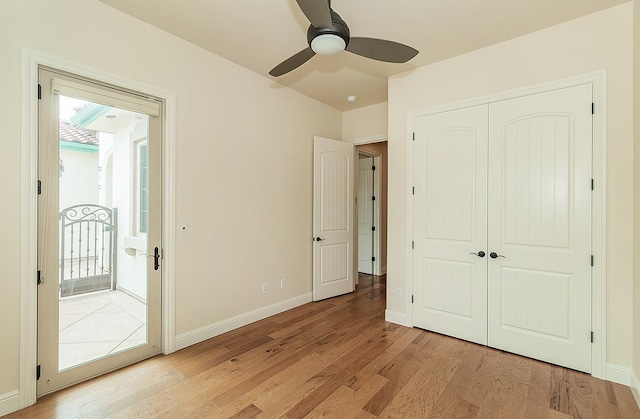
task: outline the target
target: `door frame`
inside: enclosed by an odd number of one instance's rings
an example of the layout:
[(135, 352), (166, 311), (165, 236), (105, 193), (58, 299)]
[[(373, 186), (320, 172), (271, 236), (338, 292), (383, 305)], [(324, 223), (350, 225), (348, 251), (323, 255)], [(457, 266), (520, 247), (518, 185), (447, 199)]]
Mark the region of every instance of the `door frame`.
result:
[[(388, 134), (380, 134), (371, 136), (352, 139), (345, 141), (353, 144), (356, 148), (356, 152), (368, 155), (378, 159), (375, 164), (377, 169), (379, 165), (381, 169), (374, 171), (374, 192), (377, 197), (380, 197), (382, 178), (381, 180), (382, 160), (382, 156), (363, 151), (357, 149), (357, 146), (384, 142), (388, 142)], [(374, 215), (374, 222), (377, 227), (374, 236), (374, 255), (376, 259), (374, 266), (374, 275), (381, 275), (386, 274), (386, 266), (381, 266), (382, 245), (381, 234), (381, 201), (377, 199)], [(354, 257), (357, 262), (357, 254), (358, 246), (354, 246)], [(354, 223), (357, 225), (357, 210), (356, 208)], [(357, 168), (355, 169), (356, 183), (358, 173)], [(358, 244), (357, 230), (355, 236), (355, 240)], [(387, 299), (389, 296), (389, 290), (387, 290)], [(357, 271), (356, 273), (356, 284), (357, 282)], [(385, 223), (385, 229), (388, 227)], [(387, 248), (387, 256), (388, 254), (388, 246)], [(357, 197), (357, 189), (356, 194)]]
[[(378, 154), (356, 148), (357, 155), (363, 155), (373, 159), (373, 164), (377, 170), (370, 170), (373, 174), (373, 193), (376, 198), (373, 205), (373, 224), (376, 228), (373, 233), (373, 249), (372, 256), (376, 258), (373, 264), (373, 275), (381, 275), (381, 227), (380, 223), (381, 201), (381, 180), (380, 175), (382, 168), (382, 156)], [(358, 226), (358, 212), (356, 207), (354, 224)], [(360, 197), (358, 197), (358, 191), (355, 190), (357, 199), (356, 204), (359, 205), (360, 201)], [(356, 251), (359, 247), (358, 234), (356, 234)], [(358, 176), (356, 176), (356, 186), (358, 183)], [(355, 174), (360, 175), (357, 169)], [(356, 277), (356, 283), (358, 282)]]
[(175, 93), (30, 49), (23, 48), (21, 54), (21, 163), (22, 169), (20, 174), (21, 190), (21, 210), (20, 227), (21, 231), (20, 324), (20, 388), (19, 403), (21, 409), (36, 403), (37, 325), (37, 232), (38, 102), (38, 66), (49, 67), (136, 91), (145, 92), (164, 101), (163, 130), (162, 226), (163, 260), (162, 287), (162, 353), (167, 354), (175, 351), (175, 173)]
[[(594, 181), (594, 188), (592, 196), (592, 248), (594, 260), (592, 271), (592, 329), (595, 337), (592, 347), (592, 376), (606, 380), (607, 375), (606, 292), (607, 281), (606, 274), (606, 82), (607, 74), (606, 70), (593, 72), (480, 97), (431, 107), (407, 113), (407, 191), (406, 195), (407, 209), (407, 236), (411, 237), (413, 230), (413, 196), (410, 191), (413, 184), (414, 165), (413, 160), (413, 137), (415, 119), (423, 116), (530, 95), (585, 84), (592, 84), (594, 108), (593, 121), (593, 149), (592, 174)], [(403, 325), (413, 327), (413, 309), (411, 299), (414, 281), (412, 241), (407, 239), (406, 249), (405, 306), (405, 316)]]

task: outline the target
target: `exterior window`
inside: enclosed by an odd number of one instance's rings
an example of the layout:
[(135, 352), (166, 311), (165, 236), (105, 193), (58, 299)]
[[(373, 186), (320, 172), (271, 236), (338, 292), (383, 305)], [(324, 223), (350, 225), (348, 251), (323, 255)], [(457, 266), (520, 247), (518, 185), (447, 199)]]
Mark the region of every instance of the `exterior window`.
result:
[(137, 212), (136, 217), (137, 235), (145, 235), (148, 231), (149, 192), (148, 187), (149, 183), (148, 172), (148, 149), (147, 140), (138, 141), (136, 149), (137, 153), (137, 171), (136, 175), (137, 179), (136, 186), (136, 196)]

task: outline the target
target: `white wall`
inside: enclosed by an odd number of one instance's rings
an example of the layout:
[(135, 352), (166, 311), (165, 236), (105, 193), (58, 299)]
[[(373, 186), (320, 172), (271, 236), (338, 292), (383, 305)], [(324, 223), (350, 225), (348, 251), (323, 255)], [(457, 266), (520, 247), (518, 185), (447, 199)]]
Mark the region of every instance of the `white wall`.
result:
[[(632, 76), (633, 4), (627, 3), (620, 6), (428, 66), (391, 78), (389, 84), (389, 214), (388, 289), (405, 286), (407, 245), (409, 238), (406, 227), (407, 215), (407, 112), (478, 97), (604, 69), (608, 71), (607, 86), (607, 299), (608, 362), (629, 369), (632, 362), (632, 330), (633, 230), (633, 185)], [(401, 317), (405, 314), (405, 301), (388, 293), (387, 308)]]
[[(146, 244), (146, 236), (138, 236), (136, 231), (137, 227), (135, 219), (137, 208), (135, 193), (137, 178), (134, 171), (137, 167), (136, 142), (148, 138), (149, 118), (145, 116), (140, 119), (135, 118), (133, 113), (127, 112), (117, 118), (119, 123), (113, 127), (113, 180), (113, 206), (118, 209), (117, 276), (117, 287), (137, 297), (142, 301), (146, 301), (147, 290), (146, 277), (146, 256), (148, 252)], [(130, 248), (131, 252), (125, 252), (126, 248)]]
[[(64, 166), (64, 170), (59, 178), (60, 184), (59, 209), (62, 210), (75, 205), (84, 204), (98, 204), (98, 153), (77, 151), (61, 149), (59, 153)], [(71, 258), (71, 234), (67, 233), (64, 258)], [(78, 254), (76, 248), (76, 258)]]
[[(314, 135), (341, 139), (341, 112), (276, 84), (270, 80), (123, 14), (95, 0), (10, 0), (2, 2), (0, 13), (0, 88), (3, 93), (0, 109), (3, 120), (3, 151), (0, 155), (0, 188), (3, 204), (0, 208), (2, 290), (0, 297), (0, 412), (3, 395), (12, 394), (19, 388), (20, 195), (20, 120), (21, 48), (28, 48), (176, 93), (177, 225), (189, 224), (189, 236), (178, 238), (176, 246), (176, 327), (179, 335), (265, 306), (308, 294), (311, 290), (312, 139)], [(262, 281), (270, 284), (270, 292), (262, 295), (260, 288)], [(287, 287), (281, 290), (278, 285), (281, 278), (287, 278)]]
[(64, 170), (60, 178), (60, 195), (59, 208), (63, 209), (74, 205), (91, 203), (92, 204), (98, 204), (98, 153), (80, 151), (61, 149), (60, 156), (64, 166)]
[(640, 0), (634, 0), (634, 37), (633, 53), (634, 59), (634, 101), (633, 105), (634, 113), (634, 261), (634, 290), (633, 305), (634, 309), (633, 324), (633, 352), (634, 356), (633, 363), (632, 386), (634, 386), (636, 391), (636, 400), (640, 406)]
[(344, 112), (343, 117), (342, 137), (345, 141), (380, 135), (386, 135), (388, 131), (388, 121), (387, 102), (373, 105)]

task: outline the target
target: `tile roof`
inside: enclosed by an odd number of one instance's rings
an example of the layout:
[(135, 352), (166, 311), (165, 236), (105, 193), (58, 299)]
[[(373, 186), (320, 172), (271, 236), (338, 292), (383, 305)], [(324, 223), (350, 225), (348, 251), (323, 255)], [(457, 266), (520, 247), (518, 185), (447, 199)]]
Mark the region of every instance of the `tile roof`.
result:
[(59, 121), (59, 130), (60, 140), (70, 142), (93, 145), (99, 146), (99, 140), (95, 136), (93, 131), (83, 129), (75, 127), (68, 122), (64, 121)]

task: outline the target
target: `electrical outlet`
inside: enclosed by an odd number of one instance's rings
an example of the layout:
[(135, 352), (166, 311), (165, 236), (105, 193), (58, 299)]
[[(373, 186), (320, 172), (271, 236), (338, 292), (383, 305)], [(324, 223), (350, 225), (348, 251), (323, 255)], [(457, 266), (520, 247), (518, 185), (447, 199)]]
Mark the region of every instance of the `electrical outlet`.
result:
[(397, 288), (396, 291), (396, 298), (402, 298), (402, 288)]
[(267, 293), (268, 291), (268, 285), (267, 283), (263, 283), (262, 286), (262, 293)]
[(180, 227), (180, 235), (183, 236), (187, 236), (188, 234), (188, 225), (185, 224)]
[(280, 283), (281, 289), (287, 288), (286, 287), (286, 279), (282, 278), (284, 279), (281, 279)]

